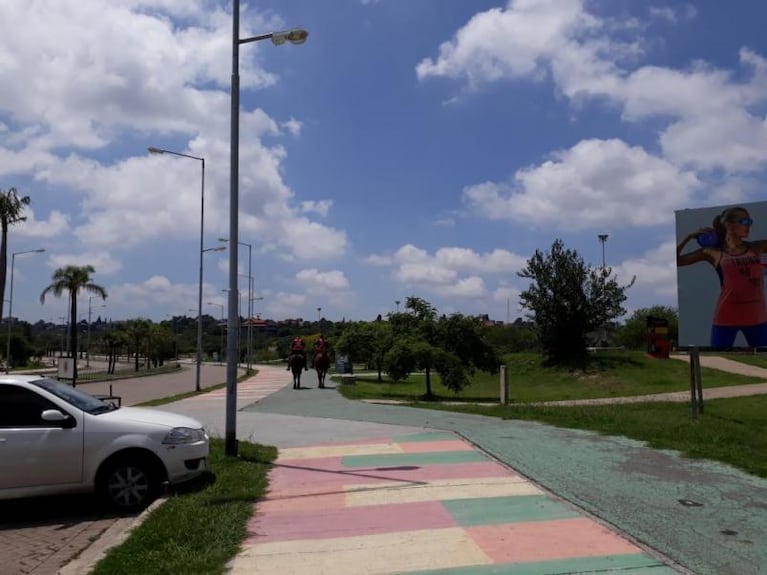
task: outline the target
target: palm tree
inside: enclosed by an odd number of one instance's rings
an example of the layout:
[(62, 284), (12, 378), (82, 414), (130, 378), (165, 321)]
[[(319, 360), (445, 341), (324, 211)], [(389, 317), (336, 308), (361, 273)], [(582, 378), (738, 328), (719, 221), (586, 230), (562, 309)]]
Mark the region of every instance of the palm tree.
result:
[(40, 301), (44, 304), (46, 295), (51, 293), (59, 298), (65, 290), (69, 295), (70, 319), (70, 350), (74, 365), (73, 380), (74, 386), (77, 378), (77, 341), (78, 331), (77, 298), (80, 292), (84, 291), (100, 297), (105, 300), (107, 296), (105, 288), (92, 282), (91, 274), (95, 272), (94, 266), (88, 265), (82, 266), (68, 265), (56, 270), (52, 277), (53, 282), (42, 291)]
[(27, 220), (26, 216), (22, 216), (24, 210), (24, 206), (29, 205), (30, 201), (29, 196), (19, 197), (16, 189), (12, 187), (6, 191), (0, 190), (0, 228), (2, 234), (0, 240), (0, 318), (3, 318), (3, 307), (5, 300), (5, 291), (7, 271), (7, 237), (9, 226)]

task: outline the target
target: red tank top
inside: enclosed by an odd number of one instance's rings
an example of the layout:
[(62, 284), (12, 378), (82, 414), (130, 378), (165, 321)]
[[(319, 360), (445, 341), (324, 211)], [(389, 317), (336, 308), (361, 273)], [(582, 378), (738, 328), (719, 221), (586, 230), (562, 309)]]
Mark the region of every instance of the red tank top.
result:
[(759, 255), (749, 248), (741, 255), (731, 255), (723, 252), (718, 266), (722, 281), (721, 291), (717, 303), (713, 321), (713, 325), (726, 326), (748, 326), (767, 322), (767, 303), (765, 299), (764, 282), (764, 268), (761, 263)]

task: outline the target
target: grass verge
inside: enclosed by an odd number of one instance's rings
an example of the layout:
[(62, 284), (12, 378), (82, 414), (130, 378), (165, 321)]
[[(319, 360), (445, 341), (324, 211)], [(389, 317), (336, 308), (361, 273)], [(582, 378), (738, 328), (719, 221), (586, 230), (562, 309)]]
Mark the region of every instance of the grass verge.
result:
[(210, 472), (202, 481), (189, 485), (158, 508), (136, 529), (122, 545), (110, 551), (98, 564), (91, 575), (120, 575), (215, 574), (224, 572), (225, 564), (235, 556), (241, 543), (247, 535), (247, 522), (252, 515), (254, 503), (266, 492), (269, 465), (277, 456), (276, 448), (240, 442), (238, 458), (225, 457), (223, 440), (213, 439), (211, 443)]
[(450, 406), (427, 403), (410, 404), (417, 407), (486, 415), (505, 419), (532, 420), (560, 427), (588, 430), (610, 435), (619, 435), (646, 442), (651, 448), (676, 450), (691, 458), (713, 460), (726, 463), (752, 474), (767, 478), (767, 435), (763, 432), (767, 425), (767, 396), (746, 397), (710, 400), (706, 402), (704, 412), (697, 420), (693, 420), (687, 403), (659, 403), (653, 402), (633, 404), (555, 407), (517, 406)]
[[(674, 359), (663, 360), (650, 358), (642, 352), (612, 352), (590, 356), (587, 362), (577, 367), (544, 367), (538, 354), (512, 354), (506, 358), (511, 402), (518, 403), (633, 396), (688, 390), (690, 380), (689, 363)], [(404, 382), (393, 383), (386, 378), (379, 383), (376, 376), (357, 376), (355, 386), (338, 386), (342, 394), (351, 399), (387, 399), (413, 401), (421, 399), (425, 391), (425, 379), (423, 374), (413, 374)], [(500, 386), (498, 375), (478, 371), (472, 379), (472, 384), (456, 395), (442, 386), (438, 375), (433, 373), (431, 377), (435, 401), (498, 402)], [(708, 388), (759, 383), (762, 379), (728, 373), (708, 368), (701, 368), (702, 387)]]

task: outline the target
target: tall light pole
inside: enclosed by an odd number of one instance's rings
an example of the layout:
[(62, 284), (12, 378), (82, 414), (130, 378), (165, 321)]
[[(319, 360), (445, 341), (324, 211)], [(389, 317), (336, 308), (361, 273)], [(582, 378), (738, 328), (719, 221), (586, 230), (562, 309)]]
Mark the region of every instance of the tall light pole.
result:
[(400, 300), (395, 300), (396, 310), (397, 315), (399, 312), (399, 310)]
[(230, 227), (229, 238), (231, 242), (230, 246), (227, 351), (227, 378), (225, 437), (225, 455), (236, 456), (238, 452), (236, 433), (236, 414), (238, 343), (238, 315), (237, 306), (239, 222), (239, 98), (240, 93), (239, 76), (239, 45), (269, 39), (276, 45), (281, 45), (286, 43), (301, 44), (307, 40), (308, 32), (302, 29), (293, 29), (288, 31), (274, 32), (241, 39), (239, 27), (240, 13), (239, 0), (232, 1), (232, 65), (231, 88), (230, 133)]
[(318, 325), (321, 321), (321, 312), (322, 308), (321, 307), (317, 307), (318, 319)]
[[(92, 304), (92, 300), (94, 296), (88, 296), (88, 323), (87, 338), (86, 361), (86, 368), (90, 367), (89, 360), (89, 356), (91, 341), (91, 322)], [(102, 304), (95, 307), (106, 307), (106, 304)]]
[(204, 158), (160, 148), (153, 147), (149, 147), (148, 152), (152, 154), (168, 154), (200, 161), (201, 169), (200, 233), (199, 248), (199, 270), (198, 293), (198, 333), (195, 390), (200, 391), (200, 381), (202, 337), (202, 301), (203, 279), (203, 254), (205, 250), (203, 248), (204, 234), (204, 199), (205, 177), (205, 162)]
[(219, 359), (219, 363), (223, 363), (223, 344), (224, 322), (224, 304), (217, 303), (213, 302), (206, 302), (212, 306), (219, 306), (221, 309), (220, 335)]
[(13, 319), (12, 313), (13, 295), (14, 270), (15, 264), (15, 257), (19, 255), (44, 252), (46, 250), (41, 248), (42, 249), (29, 250), (21, 251), (12, 253), (12, 259), (10, 283), (9, 296), (9, 305), (6, 350), (6, 360), (5, 373), (8, 374), (11, 361), (10, 351), (11, 347), (10, 343), (11, 339), (11, 326)]
[[(247, 344), (246, 343), (248, 357), (247, 364), (247, 371), (250, 372), (251, 366), (250, 356), (252, 352), (252, 334), (250, 322), (250, 318), (252, 317), (252, 311), (253, 289), (254, 279), (252, 275), (252, 244), (245, 242), (239, 241), (238, 245), (248, 246), (248, 273), (246, 277), (249, 278), (248, 301), (247, 311), (248, 317)], [(219, 241), (224, 242), (229, 242), (228, 238), (219, 237)]]
[(608, 238), (608, 234), (600, 234), (599, 233), (598, 238), (601, 243), (602, 247), (602, 268), (604, 269), (606, 265), (605, 256), (605, 244)]

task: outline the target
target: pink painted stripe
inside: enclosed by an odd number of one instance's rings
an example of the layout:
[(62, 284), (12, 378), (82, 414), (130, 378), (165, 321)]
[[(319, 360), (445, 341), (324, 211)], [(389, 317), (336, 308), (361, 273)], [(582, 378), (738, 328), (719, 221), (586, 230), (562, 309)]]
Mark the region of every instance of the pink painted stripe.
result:
[(315, 493), (319, 494), (340, 491), (347, 485), (363, 485), (401, 481), (405, 485), (442, 479), (468, 479), (498, 477), (521, 478), (520, 476), (492, 461), (463, 463), (424, 465), (416, 469), (388, 469), (384, 470), (366, 469), (348, 470), (340, 467), (333, 469), (331, 465), (325, 469), (316, 464), (308, 469), (292, 468), (276, 468), (271, 471), (269, 477), (270, 486), (268, 494), (269, 499), (300, 496)]
[(459, 451), (472, 451), (473, 447), (466, 443), (460, 440), (439, 440), (441, 441), (421, 442), (411, 442), (398, 444), (401, 449), (406, 453), (421, 453), (436, 452)]
[(248, 531), (253, 535), (245, 541), (250, 544), (301, 539), (323, 539), (382, 534), (404, 531), (447, 528), (456, 526), (455, 521), (439, 501), (392, 505), (381, 505), (327, 510), (303, 511), (295, 513), (263, 514), (257, 512), (255, 517), (248, 523)]
[(346, 495), (344, 491), (338, 491), (334, 493), (318, 494), (314, 493), (308, 494), (270, 499), (266, 499), (258, 502), (257, 509), (259, 513), (269, 514), (274, 513), (292, 513), (300, 511), (308, 511), (326, 509), (336, 509), (345, 507), (346, 501)]
[(510, 563), (555, 560), (582, 557), (594, 557), (640, 553), (640, 549), (628, 541), (587, 517), (570, 519), (498, 525), (469, 527), (465, 529), (482, 550), (497, 563)]

